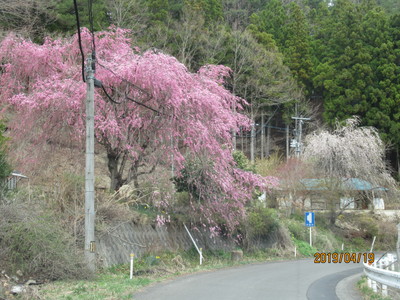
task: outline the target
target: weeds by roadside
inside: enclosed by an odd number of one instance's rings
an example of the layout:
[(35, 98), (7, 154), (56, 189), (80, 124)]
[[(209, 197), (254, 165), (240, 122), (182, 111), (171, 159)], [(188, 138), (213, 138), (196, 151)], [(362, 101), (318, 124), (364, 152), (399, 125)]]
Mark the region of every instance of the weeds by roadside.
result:
[(392, 298), (390, 297), (385, 297), (379, 294), (374, 292), (371, 288), (369, 288), (367, 284), (367, 280), (366, 276), (363, 276), (357, 283), (357, 285), (363, 296), (364, 300), (392, 300)]
[(132, 299), (132, 295), (144, 287), (152, 283), (176, 276), (204, 271), (269, 260), (277, 260), (284, 257), (270, 256), (269, 252), (262, 253), (259, 251), (245, 256), (243, 260), (235, 263), (231, 261), (229, 252), (219, 251), (213, 253), (207, 251), (204, 253), (205, 259), (203, 266), (199, 266), (198, 256), (194, 249), (177, 253), (168, 252), (160, 253), (159, 256), (148, 255), (134, 261), (134, 275), (132, 280), (129, 279), (129, 264), (117, 265), (99, 272), (97, 277), (89, 281), (72, 280), (66, 281), (60, 281), (47, 284), (42, 287), (40, 293), (41, 299), (50, 300), (73, 300), (78, 299), (87, 300), (110, 299)]

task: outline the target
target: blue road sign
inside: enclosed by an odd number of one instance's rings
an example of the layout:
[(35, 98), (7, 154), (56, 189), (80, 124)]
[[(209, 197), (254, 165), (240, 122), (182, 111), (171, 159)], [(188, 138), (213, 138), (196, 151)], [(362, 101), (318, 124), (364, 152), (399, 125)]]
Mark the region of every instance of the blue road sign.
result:
[(315, 213), (313, 212), (305, 212), (305, 226), (308, 227), (314, 227), (315, 225)]

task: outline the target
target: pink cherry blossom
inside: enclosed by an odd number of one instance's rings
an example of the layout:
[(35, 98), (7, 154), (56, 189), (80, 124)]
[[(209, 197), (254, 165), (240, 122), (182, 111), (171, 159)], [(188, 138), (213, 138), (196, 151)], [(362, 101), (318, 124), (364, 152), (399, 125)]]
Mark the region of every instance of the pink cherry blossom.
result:
[[(95, 137), (107, 152), (112, 188), (116, 189), (127, 181), (132, 181), (137, 185), (141, 171), (150, 171), (155, 165), (174, 166), (178, 176), (187, 159), (200, 158), (204, 160), (204, 171), (209, 180), (207, 185), (198, 184), (203, 197), (201, 205), (197, 203), (192, 206), (197, 212), (201, 206), (204, 221), (215, 226), (223, 221), (231, 231), (245, 215), (245, 204), (251, 200), (253, 188), (277, 185), (273, 179), (266, 179), (251, 173), (236, 169), (232, 156), (232, 133), (249, 126), (250, 121), (241, 111), (246, 101), (237, 97), (224, 87), (224, 80), (231, 72), (228, 67), (211, 65), (202, 67), (197, 73), (192, 73), (175, 58), (156, 50), (141, 51), (137, 47), (133, 47), (128, 30), (113, 27), (106, 31), (96, 33), (96, 79), (100, 80), (108, 93), (117, 104), (111, 101), (101, 89), (95, 90)], [(53, 39), (47, 38), (43, 44), (39, 45), (11, 34), (0, 43), (0, 102), (14, 116), (8, 125), (14, 141), (28, 140), (37, 150), (40, 145), (46, 144), (82, 146), (85, 135), (85, 106), (86, 84), (82, 81), (81, 58), (76, 35), (71, 38)], [(82, 35), (84, 53), (91, 53), (91, 34), (84, 28)], [(159, 113), (137, 104), (129, 99), (142, 103)], [(165, 222), (160, 216), (159, 223)]]

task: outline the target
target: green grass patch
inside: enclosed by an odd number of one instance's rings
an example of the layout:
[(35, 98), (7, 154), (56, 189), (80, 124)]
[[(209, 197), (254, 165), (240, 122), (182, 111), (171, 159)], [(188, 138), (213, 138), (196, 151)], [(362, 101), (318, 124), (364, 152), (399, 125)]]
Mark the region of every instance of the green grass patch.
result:
[(129, 269), (126, 273), (126, 267), (118, 269), (114, 268), (101, 272), (95, 279), (87, 281), (59, 281), (48, 284), (43, 287), (41, 291), (41, 294), (44, 299), (64, 299), (69, 300), (82, 299), (86, 300), (109, 299), (132, 299), (132, 295), (141, 288), (155, 281), (155, 278), (145, 277), (135, 277), (131, 280), (129, 277)]
[(161, 281), (165, 279), (180, 275), (229, 267), (245, 264), (283, 259), (284, 257), (278, 257), (274, 251), (270, 249), (266, 251), (258, 251), (254, 253), (246, 253), (241, 262), (232, 262), (230, 252), (222, 251), (204, 251), (204, 262), (200, 267), (199, 262), (199, 258), (195, 249), (190, 250), (178, 253), (168, 252), (164, 252), (157, 255), (148, 255), (135, 260), (134, 267), (134, 276), (132, 280), (129, 278), (130, 274), (129, 264), (116, 265), (104, 270), (98, 272), (98, 275), (94, 279), (85, 281), (79, 280), (56, 281), (43, 286), (40, 293), (42, 298), (52, 300), (64, 299), (71, 300), (80, 299), (84, 300), (113, 299), (132, 299), (134, 293), (138, 292), (142, 288), (152, 283)]
[(297, 251), (304, 256), (310, 257), (314, 255), (317, 251), (315, 248), (310, 246), (310, 244), (304, 241), (300, 240), (294, 239), (294, 242), (297, 248)]
[(390, 297), (384, 297), (378, 293), (375, 293), (372, 289), (368, 287), (367, 281), (367, 277), (366, 276), (362, 276), (362, 277), (357, 283), (358, 288), (362, 294), (364, 299), (365, 300), (392, 300), (392, 298)]

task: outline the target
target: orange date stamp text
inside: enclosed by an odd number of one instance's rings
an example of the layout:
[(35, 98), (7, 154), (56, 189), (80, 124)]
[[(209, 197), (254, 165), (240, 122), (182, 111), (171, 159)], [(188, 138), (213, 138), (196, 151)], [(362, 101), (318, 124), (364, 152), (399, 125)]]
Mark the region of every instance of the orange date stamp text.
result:
[(370, 264), (374, 263), (375, 257), (374, 253), (351, 253), (347, 252), (343, 253), (339, 253), (335, 252), (331, 253), (320, 252), (316, 252), (314, 255), (314, 263), (358, 263), (362, 262)]

